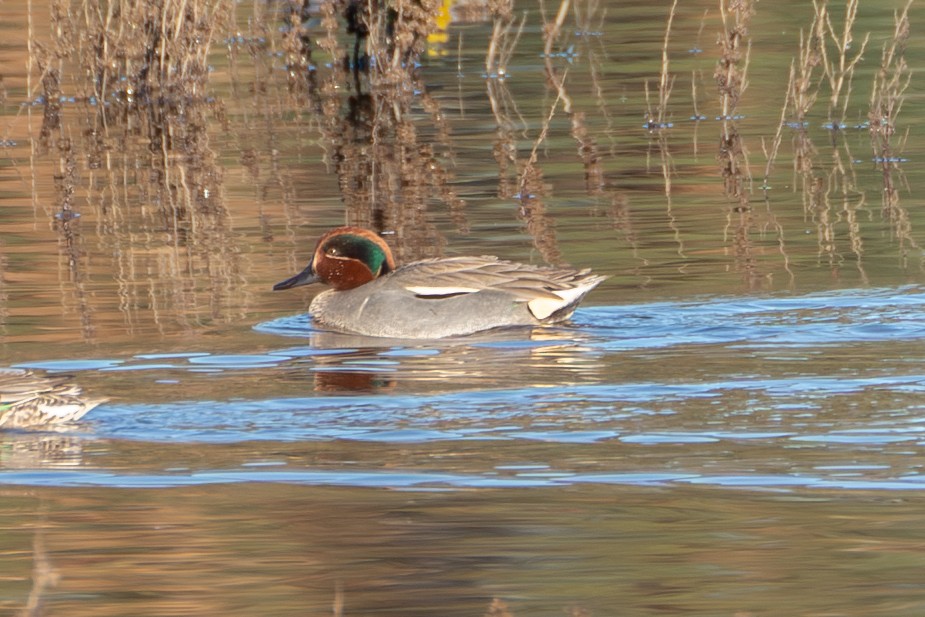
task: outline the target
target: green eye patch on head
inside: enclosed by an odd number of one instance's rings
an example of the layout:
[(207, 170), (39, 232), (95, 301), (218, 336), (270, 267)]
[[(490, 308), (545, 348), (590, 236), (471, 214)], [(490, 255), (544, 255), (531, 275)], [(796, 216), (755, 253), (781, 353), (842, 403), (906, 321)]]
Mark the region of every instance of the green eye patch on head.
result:
[(343, 234), (331, 238), (324, 246), (324, 253), (336, 257), (358, 260), (365, 264), (376, 277), (389, 271), (386, 252), (374, 242), (367, 238), (360, 236), (348, 234)]

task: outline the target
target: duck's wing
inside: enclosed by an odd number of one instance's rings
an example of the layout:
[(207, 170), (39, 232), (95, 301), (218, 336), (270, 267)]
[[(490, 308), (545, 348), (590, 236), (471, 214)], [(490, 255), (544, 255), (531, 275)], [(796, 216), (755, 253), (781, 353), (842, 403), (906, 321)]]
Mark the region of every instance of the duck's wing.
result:
[(404, 288), (422, 298), (437, 298), (489, 290), (507, 293), (517, 302), (525, 302), (536, 318), (542, 320), (556, 312), (575, 304), (606, 277), (592, 274), (588, 269), (578, 270), (569, 268), (541, 267), (502, 260), (491, 256), (457, 257), (419, 261), (398, 269), (393, 275), (395, 282), (400, 283)]

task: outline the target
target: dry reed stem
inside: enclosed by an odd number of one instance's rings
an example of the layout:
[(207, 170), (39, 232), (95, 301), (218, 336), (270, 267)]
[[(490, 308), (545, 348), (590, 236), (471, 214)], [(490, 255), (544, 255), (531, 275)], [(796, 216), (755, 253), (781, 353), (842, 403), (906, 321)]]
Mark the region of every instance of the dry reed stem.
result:
[(733, 0), (727, 5), (725, 0), (720, 0), (720, 9), (724, 31), (720, 36), (721, 57), (714, 74), (720, 95), (721, 115), (723, 122), (718, 158), (724, 182), (725, 193), (731, 202), (727, 212), (726, 234), (731, 236), (731, 247), (736, 265), (749, 289), (759, 289), (766, 279), (760, 269), (751, 237), (755, 227), (754, 215), (749, 196), (751, 180), (747, 151), (735, 122), (737, 106), (748, 85), (747, 76), (751, 45), (748, 35), (748, 26), (755, 11), (751, 0)]
[(439, 7), (437, 0), (393, 0), (387, 4), (372, 0), (362, 0), (358, 14), (359, 18), (366, 31), (366, 54), (379, 78), (400, 78), (401, 72), (409, 72), (413, 70), (426, 45), (427, 38), (438, 29), (436, 19)]
[[(584, 2), (576, 2), (573, 6), (575, 17), (575, 22), (578, 27), (577, 32), (586, 38), (593, 33), (601, 33), (606, 15), (606, 9), (601, 9), (600, 4), (600, 0), (584, 0)], [(592, 27), (592, 19), (596, 18), (596, 21)]]
[(337, 32), (339, 28), (337, 17), (341, 3), (336, 0), (323, 0), (320, 5), (319, 12), (321, 15), (321, 25), (325, 33), (324, 37), (318, 40), (318, 46), (332, 58), (337, 59), (343, 57), (343, 52), (338, 39)]

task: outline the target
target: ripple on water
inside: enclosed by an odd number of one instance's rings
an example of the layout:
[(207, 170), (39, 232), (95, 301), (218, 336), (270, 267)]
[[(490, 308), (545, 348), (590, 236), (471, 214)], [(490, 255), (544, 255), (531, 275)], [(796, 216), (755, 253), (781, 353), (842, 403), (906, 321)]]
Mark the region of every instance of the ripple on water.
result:
[(925, 293), (917, 286), (897, 289), (852, 290), (795, 296), (774, 296), (763, 298), (706, 299), (700, 302), (667, 302), (615, 307), (594, 307), (581, 309), (576, 315), (578, 321), (600, 336), (610, 331), (614, 338), (601, 345), (608, 349), (628, 350), (702, 344), (737, 343), (740, 349), (775, 347), (815, 347), (860, 342), (925, 339)]
[(303, 485), (365, 487), (399, 490), (452, 490), (482, 488), (533, 488), (590, 484), (649, 486), (689, 485), (758, 490), (793, 490), (803, 488), (837, 490), (878, 491), (925, 491), (925, 476), (919, 475), (875, 479), (796, 474), (710, 474), (652, 472), (579, 474), (550, 470), (542, 472), (528, 471), (512, 475), (506, 475), (393, 470), (389, 471), (373, 470), (332, 471), (324, 470), (273, 470), (241, 468), (237, 469), (196, 471), (174, 470), (162, 473), (114, 473), (92, 470), (70, 470), (0, 471), (0, 482), (8, 485), (85, 487), (94, 486), (129, 488), (164, 488), (203, 485), (253, 483), (275, 483)]
[(27, 362), (14, 365), (15, 368), (36, 369), (51, 372), (70, 372), (96, 370), (106, 369), (118, 366), (123, 363), (123, 360), (113, 359), (96, 359), (92, 360), (56, 360)]
[[(177, 371), (249, 372), (271, 382), (292, 373), (284, 395), (232, 396), (221, 389), (220, 378), (198, 392), (213, 392), (216, 398), (141, 404), (119, 399), (93, 410), (86, 439), (117, 442), (194, 444), (197, 449), (244, 443), (249, 456), (239, 468), (149, 473), (67, 470), (4, 471), (1, 478), (14, 483), (89, 483), (140, 486), (222, 482), (285, 482), (384, 486), (414, 490), (501, 486), (546, 486), (576, 483), (690, 484), (772, 489), (811, 488), (922, 490), (925, 486), (911, 455), (925, 444), (925, 407), (919, 402), (925, 383), (919, 362), (906, 362), (907, 371), (876, 370), (881, 356), (859, 356), (862, 370), (831, 372), (831, 365), (817, 365), (810, 354), (826, 348), (885, 341), (879, 348), (890, 354), (897, 343), (925, 337), (925, 293), (913, 287), (896, 290), (867, 290), (803, 296), (713, 300), (581, 309), (572, 329), (506, 334), (460, 341), (405, 344), (387, 340), (369, 344), (354, 337), (315, 338), (305, 315), (258, 326), (262, 332), (312, 332), (311, 342), (255, 354), (140, 354), (130, 360), (50, 361), (19, 365), (46, 370), (153, 373), (158, 383), (178, 383)], [(361, 469), (362, 461), (344, 459), (341, 469), (304, 469), (290, 463), (269, 469), (248, 462), (268, 459), (260, 443), (297, 443), (326, 443), (333, 453), (346, 442), (396, 453), (389, 470)], [(572, 365), (587, 355), (601, 367), (597, 381), (580, 381), (593, 373), (568, 373), (572, 381), (545, 375), (520, 387), (460, 387), (433, 367), (444, 364), (475, 372), (486, 359), (494, 371), (522, 362), (520, 370)], [(306, 375), (345, 371), (389, 374), (387, 387), (346, 396), (315, 389)], [(464, 473), (438, 467), (464, 453), (487, 466)], [(707, 349), (719, 368), (712, 372), (681, 374), (671, 366), (697, 366)], [(785, 363), (786, 372), (775, 372), (758, 363), (745, 376), (738, 364), (745, 357)], [(422, 451), (434, 454), (413, 463), (407, 455)], [(540, 469), (516, 469), (525, 456)], [(659, 371), (638, 363), (656, 357)], [(670, 351), (647, 355), (653, 346)], [(505, 384), (518, 383), (515, 370)]]

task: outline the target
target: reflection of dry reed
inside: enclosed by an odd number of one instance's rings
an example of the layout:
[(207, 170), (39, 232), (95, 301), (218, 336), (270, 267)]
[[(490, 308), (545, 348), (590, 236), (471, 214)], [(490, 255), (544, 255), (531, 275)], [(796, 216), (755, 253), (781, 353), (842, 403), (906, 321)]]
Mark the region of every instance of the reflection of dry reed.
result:
[(223, 27), (226, 3), (217, 0), (142, 2), (115, 0), (100, 5), (86, 0), (55, 0), (52, 7), (55, 65), (42, 70), (61, 70), (62, 61), (67, 58), (78, 63), (89, 79), (77, 81), (81, 87), (78, 94), (101, 104), (120, 103), (148, 105), (160, 101), (174, 102), (203, 97), (208, 73), (207, 59), (214, 33)]
[[(579, 41), (579, 47), (587, 61), (591, 90), (594, 95), (597, 105), (597, 116), (605, 120), (606, 129), (600, 133), (608, 137), (612, 143), (615, 139), (614, 121), (602, 75), (608, 62), (606, 47), (602, 40), (603, 26), (606, 15), (606, 10), (601, 8), (599, 0), (586, 0), (582, 2), (576, 2), (574, 8), (576, 31), (580, 36)], [(598, 179), (596, 175), (592, 174), (589, 179), (589, 188), (594, 192), (598, 191), (594, 188)], [(599, 180), (603, 180), (602, 172)]]
[[(668, 134), (663, 131), (659, 131), (657, 140), (655, 140), (658, 150), (660, 168), (664, 183), (666, 209), (666, 213), (669, 229), (671, 229), (677, 248), (678, 255), (684, 257), (685, 255), (685, 244), (674, 212), (672, 200), (672, 178), (675, 172), (673, 158), (669, 149)], [(652, 143), (650, 140), (650, 148)]]
[[(515, 130), (518, 126), (513, 119), (513, 115), (519, 115), (515, 102), (504, 81), (490, 79), (485, 81), (488, 98), (496, 124), (495, 133), (496, 137), (493, 143), (492, 154), (499, 167), (498, 180), (498, 196), (503, 199), (508, 199), (513, 197), (517, 189), (512, 180), (512, 173), (516, 173), (518, 157)], [(520, 127), (525, 124), (521, 120)]]
[(853, 41), (853, 29), (856, 18), (859, 0), (846, 0), (845, 16), (841, 32), (836, 32), (828, 11), (827, 0), (814, 1), (815, 14), (815, 23), (833, 43), (834, 51), (834, 58), (830, 56), (827, 46), (823, 43), (818, 48), (824, 73), (830, 87), (830, 97), (828, 109), (828, 117), (831, 129), (843, 128), (850, 96), (851, 85), (856, 67), (862, 58), (869, 39), (868, 33), (853, 58), (849, 57)]
[[(769, 179), (782, 139), (784, 127), (790, 127), (805, 134), (807, 126), (806, 118), (818, 95), (818, 82), (814, 75), (815, 69), (822, 61), (822, 53), (821, 49), (824, 45), (824, 35), (823, 24), (820, 20), (820, 12), (816, 10), (808, 34), (800, 31), (798, 56), (791, 61), (786, 92), (779, 122), (770, 149), (763, 140), (762, 145), (767, 160), (763, 185), (764, 190), (770, 188)], [(796, 147), (795, 152), (808, 152), (810, 149)]]
[(32, 584), (25, 607), (18, 613), (20, 617), (37, 617), (46, 614), (45, 605), (47, 594), (60, 583), (60, 573), (50, 560), (45, 540), (45, 517), (43, 513), (33, 532), (32, 571)]
[(312, 43), (309, 31), (303, 24), (309, 18), (309, 0), (289, 0), (288, 13), (285, 18), (286, 26), (282, 39), (282, 43), (288, 82), (291, 90), (297, 89), (305, 85), (305, 79), (312, 80), (315, 74), (310, 68), (311, 64)]
[[(238, 253), (222, 198), (221, 173), (207, 140), (205, 112), (211, 109), (221, 111), (220, 105), (209, 103), (203, 93), (208, 73), (206, 57), (214, 30), (222, 25), (223, 3), (168, 1), (158, 5), (117, 1), (98, 8), (80, 4), (77, 10), (63, 0), (54, 3), (52, 45), (46, 49), (36, 43), (47, 105), (39, 142), (56, 148), (60, 156), (55, 188), (58, 211), (55, 219), (68, 274), (61, 277), (74, 291), (85, 337), (92, 336), (90, 297), (83, 289), (93, 276), (82, 254), (77, 195), (84, 188), (100, 233), (102, 254), (111, 254), (127, 331), (132, 332), (143, 310), (162, 328), (167, 317), (186, 326), (228, 318), (227, 306), (242, 306)], [(65, 86), (74, 88), (79, 95), (67, 115), (57, 102)], [(77, 160), (86, 158), (88, 169), (79, 175)], [(64, 71), (76, 65), (80, 69), (71, 74)], [(128, 203), (143, 204), (129, 209)]]
[(633, 223), (631, 210), (629, 206), (629, 198), (626, 193), (616, 192), (612, 192), (610, 207), (607, 214), (610, 221), (610, 225), (612, 229), (620, 233), (626, 243), (632, 250), (634, 257), (639, 258), (639, 235)]
[(748, 84), (747, 75), (750, 45), (748, 34), (749, 21), (755, 12), (750, 0), (738, 0), (727, 5), (725, 0), (721, 0), (721, 13), (724, 30), (719, 39), (721, 56), (714, 74), (720, 96), (722, 128), (718, 158), (724, 183), (725, 193), (731, 204), (727, 212), (727, 234), (731, 228), (732, 250), (736, 265), (749, 288), (758, 288), (765, 278), (759, 270), (755, 249), (751, 237), (755, 227), (754, 213), (749, 198), (751, 178), (746, 149), (736, 123), (737, 106)]
[[(880, 66), (874, 78), (869, 110), (870, 131), (875, 162), (882, 171), (882, 211), (885, 218), (890, 222), (894, 236), (899, 239), (904, 263), (912, 251), (921, 251), (912, 233), (911, 219), (905, 208), (900, 205), (899, 192), (896, 183), (896, 175), (901, 173), (899, 165), (901, 160), (892, 141), (896, 128), (896, 121), (903, 104), (911, 79), (911, 73), (905, 58), (905, 49), (910, 34), (909, 9), (913, 3), (909, 1), (903, 9), (894, 13), (894, 31), (890, 40), (884, 44)], [(902, 151), (902, 143), (897, 150)]]
[[(347, 22), (347, 32), (355, 35), (354, 60), (354, 70), (369, 68), (381, 77), (392, 74), (398, 74), (409, 69), (423, 51), (428, 37), (438, 29), (436, 20), (439, 4), (436, 0), (399, 0), (389, 3), (372, 0), (342, 0), (338, 3), (344, 7), (343, 12)], [(365, 42), (365, 58), (359, 57), (360, 42)]]
[(513, 0), (490, 0), (489, 7), (493, 22), (493, 28), (485, 61), (486, 75), (490, 78), (504, 78), (507, 73), (507, 68), (524, 26), (526, 15), (522, 18), (515, 32), (515, 22), (513, 14)]
[[(570, 0), (562, 0), (554, 21), (548, 21), (543, 13), (544, 25), (543, 31), (544, 41), (544, 60), (547, 82), (556, 90), (557, 102), (561, 101), (564, 112), (569, 116), (571, 127), (571, 135), (578, 145), (578, 152), (583, 165), (586, 189), (589, 194), (598, 194), (602, 192), (604, 180), (596, 141), (587, 130), (585, 113), (573, 110), (572, 100), (567, 91), (566, 86), (567, 71), (559, 73), (553, 65), (553, 47), (557, 44), (570, 4)], [(557, 104), (554, 104), (549, 119), (543, 129), (544, 132), (548, 131), (548, 125)], [(535, 148), (531, 155), (531, 164), (535, 164)], [(585, 19), (591, 19), (586, 13)]]
[(439, 255), (444, 241), (426, 215), (433, 192), (442, 197), (454, 211), (461, 214), (461, 203), (450, 187), (448, 173), (443, 169), (433, 145), (420, 142), (412, 108), (415, 103), (414, 88), (402, 83), (393, 88), (387, 83), (376, 88), (374, 94), (357, 96), (351, 100), (351, 110), (340, 127), (345, 138), (339, 140), (335, 134), (327, 135), (334, 147), (336, 166), (342, 193), (348, 208), (347, 222), (387, 233), (400, 262)]
[(669, 73), (669, 54), (668, 50), (671, 30), (676, 11), (678, 0), (674, 0), (669, 12), (666, 24), (662, 48), (661, 67), (658, 90), (658, 102), (655, 113), (653, 114), (649, 100), (648, 82), (646, 82), (647, 127), (653, 131), (669, 127), (667, 112), (667, 108), (675, 77)]
[[(510, 608), (508, 604), (499, 598), (493, 598), (483, 617), (514, 617), (514, 613)], [(564, 608), (562, 612), (568, 617), (590, 617), (591, 613), (587, 608), (577, 605), (572, 605)]]
[(521, 162), (514, 133), (515, 124), (511, 117), (516, 111), (516, 105), (504, 81), (488, 79), (486, 83), (487, 91), (496, 122), (496, 139), (493, 145), (493, 154), (499, 166), (499, 197), (506, 199), (516, 198), (520, 201), (519, 215), (525, 222), (526, 229), (533, 239), (534, 244), (548, 263), (559, 263), (560, 255), (552, 220), (549, 216), (542, 198), (547, 193), (542, 171), (537, 164), (539, 147), (544, 141), (556, 109), (561, 99), (557, 98), (548, 115), (526, 161)]
[[(556, 89), (557, 95), (525, 161), (520, 161), (511, 113), (517, 108), (503, 79), (486, 79), (489, 98), (496, 121), (496, 139), (493, 151), (499, 166), (499, 197), (516, 197), (520, 203), (519, 213), (534, 244), (546, 263), (555, 264), (562, 263), (553, 221), (548, 212), (543, 198), (548, 192), (538, 160), (539, 147), (545, 142), (552, 121), (560, 104), (572, 117), (573, 135), (578, 139), (587, 161), (596, 165), (595, 149), (583, 131), (582, 117), (577, 118), (571, 115), (571, 101), (565, 89), (565, 76), (558, 73), (551, 64), (552, 50), (560, 35), (571, 0), (563, 0), (554, 21), (546, 21), (543, 29), (547, 81)], [(498, 35), (504, 40), (500, 45), (505, 51), (501, 54), (502, 60), (513, 52), (516, 36), (510, 41), (511, 2), (502, 2), (494, 6), (495, 28), (493, 36)], [(494, 51), (490, 47), (486, 61), (486, 67), (495, 66)], [(516, 190), (510, 182), (511, 171), (517, 173)], [(507, 23), (505, 27), (499, 28), (498, 23)]]
[(508, 605), (502, 600), (496, 597), (492, 599), (492, 601), (485, 613), (485, 617), (513, 617), (513, 614), (510, 610)]
[(554, 221), (549, 215), (542, 197), (548, 192), (544, 183), (542, 171), (537, 164), (539, 148), (546, 140), (550, 126), (562, 97), (562, 89), (552, 105), (539, 134), (534, 142), (529, 156), (522, 166), (520, 174), (518, 196), (521, 204), (520, 213), (526, 224), (527, 231), (533, 239), (534, 245), (540, 252), (545, 262), (551, 264), (561, 264), (561, 254), (555, 232)]
[(894, 13), (894, 33), (890, 40), (884, 44), (880, 66), (874, 77), (868, 116), (875, 160), (881, 169), (898, 164), (898, 159), (893, 149), (891, 141), (896, 129), (896, 121), (905, 99), (905, 93), (911, 81), (911, 73), (905, 58), (905, 49), (910, 33), (910, 25), (908, 13), (912, 3), (910, 0), (901, 12)]
[[(72, 140), (64, 135), (47, 135), (42, 137), (54, 142), (58, 155), (58, 172), (54, 177), (55, 200), (59, 207), (54, 212), (54, 227), (59, 236), (59, 251), (60, 261), (59, 280), (62, 286), (62, 301), (66, 306), (67, 290), (73, 291), (74, 309), (80, 317), (82, 336), (88, 340), (92, 339), (94, 331), (88, 294), (86, 293), (87, 273), (87, 264), (82, 255), (80, 225), (80, 208), (76, 207), (74, 194), (79, 182), (76, 157)], [(60, 121), (57, 119), (51, 124), (58, 127), (55, 133), (63, 132)], [(43, 130), (49, 125), (43, 123)]]
[(541, 13), (544, 23), (543, 31), (544, 49), (543, 57), (550, 58), (553, 52), (552, 48), (558, 41), (562, 33), (562, 27), (569, 12), (571, 0), (561, 0), (555, 19), (547, 22), (542, 0), (540, 3), (541, 7)]
[(720, 14), (722, 18), (723, 32), (719, 39), (721, 54), (714, 76), (719, 89), (721, 114), (723, 119), (731, 119), (735, 114), (738, 103), (748, 84), (747, 74), (750, 52), (750, 40), (748, 36), (748, 24), (755, 11), (750, 0), (735, 0), (727, 6), (726, 0), (720, 0)]
[[(289, 66), (290, 104), (311, 109), (329, 170), (336, 173), (346, 209), (345, 221), (384, 233), (400, 262), (439, 255), (445, 242), (427, 214), (434, 201), (446, 205), (459, 231), (468, 232), (464, 203), (452, 189), (452, 177), (444, 161), (453, 159), (449, 124), (437, 99), (429, 94), (418, 73), (419, 58), (428, 34), (437, 26), (431, 10), (438, 6), (435, 1), (384, 3), (362, 0), (325, 0), (319, 5), (321, 33), (311, 31), (304, 21), (304, 6), (297, 1), (281, 9), (281, 17), (299, 34), (285, 33), (283, 51), (291, 48), (303, 56), (311, 50), (301, 39), (318, 40), (317, 47), (335, 60), (327, 65), (312, 65), (306, 56), (308, 71), (299, 66)], [(247, 156), (251, 175), (267, 174), (267, 187), (280, 187), (286, 207), (286, 226), (294, 246), (300, 243), (294, 230), (299, 223), (294, 184), (272, 159), (269, 171), (263, 171), (255, 153)], [(264, 54), (251, 54), (255, 76), (263, 82), (248, 89), (262, 94), (272, 87), (273, 72)], [(354, 41), (352, 58), (339, 39), (340, 17)], [(278, 151), (274, 141), (283, 137), (270, 133), (269, 151)], [(255, 105), (265, 105), (266, 96), (255, 94)], [(426, 141), (420, 137), (422, 127), (430, 135)], [(255, 27), (268, 32), (273, 29), (259, 23)], [(303, 76), (293, 89), (292, 76)]]
[[(222, 172), (208, 143), (202, 108), (190, 105), (182, 123), (168, 115), (146, 113), (136, 117), (130, 126), (97, 127), (104, 143), (140, 132), (153, 141), (154, 149), (126, 149), (119, 158), (110, 161), (96, 183), (102, 188), (92, 199), (99, 206), (103, 245), (112, 256), (127, 326), (131, 329), (143, 312), (149, 312), (156, 323), (163, 327), (165, 321), (173, 321), (186, 327), (238, 318), (241, 314), (229, 308), (246, 306), (247, 300), (241, 289), (240, 254), (222, 190)], [(169, 140), (160, 131), (167, 126), (175, 139)], [(139, 202), (146, 205), (138, 209), (128, 206)], [(144, 170), (136, 180), (134, 170)]]

